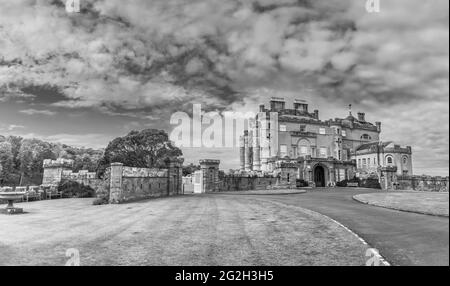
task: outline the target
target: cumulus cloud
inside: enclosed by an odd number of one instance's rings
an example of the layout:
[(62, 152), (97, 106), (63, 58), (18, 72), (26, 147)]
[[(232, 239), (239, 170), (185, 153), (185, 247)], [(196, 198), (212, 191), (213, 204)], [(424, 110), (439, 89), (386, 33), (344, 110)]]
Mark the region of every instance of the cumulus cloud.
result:
[[(0, 0), (0, 102), (19, 98), (39, 102), (39, 98), (22, 91), (26, 86), (55, 86), (63, 96), (50, 103), (56, 108), (94, 108), (105, 114), (145, 118), (150, 112), (153, 117), (164, 118), (173, 111), (190, 109), (192, 102), (203, 104), (206, 109), (216, 110), (240, 109), (261, 100), (260, 90), (266, 88), (291, 97), (308, 97), (317, 102), (331, 102), (342, 107), (351, 102), (363, 109), (372, 110), (374, 116), (395, 116), (409, 128), (413, 127), (412, 123), (431, 111), (412, 113), (411, 109), (440, 108), (434, 116), (438, 122), (448, 119), (449, 71), (448, 1), (394, 0), (382, 1), (381, 13), (366, 13), (364, 1), (342, 0), (239, 0), (232, 1), (210, 0), (137, 0), (133, 1), (113, 0), (83, 0), (81, 14), (69, 14), (64, 10), (64, 0)], [(404, 132), (393, 128), (391, 135), (396, 138), (408, 138), (427, 151), (434, 147), (431, 142), (419, 140), (427, 134), (398, 136)], [(432, 128), (448, 143), (448, 125), (441, 124)]]

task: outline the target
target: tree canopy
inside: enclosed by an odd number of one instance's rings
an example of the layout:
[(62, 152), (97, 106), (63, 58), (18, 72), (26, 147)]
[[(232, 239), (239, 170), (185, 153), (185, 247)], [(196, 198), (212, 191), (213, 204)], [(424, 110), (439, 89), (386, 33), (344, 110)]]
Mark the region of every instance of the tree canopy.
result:
[(91, 171), (95, 171), (99, 160), (103, 154), (103, 150), (98, 150), (73, 147), (66, 145), (46, 142), (38, 139), (26, 139), (16, 136), (5, 137), (0, 135), (0, 185), (19, 185), (40, 184), (42, 180), (43, 169), (42, 165), (44, 159), (52, 159), (61, 158), (74, 160), (74, 172), (84, 169)]
[(166, 160), (181, 157), (183, 152), (171, 142), (167, 133), (164, 130), (150, 129), (140, 131), (132, 131), (125, 136), (116, 138), (110, 142), (105, 150), (104, 155), (99, 163), (98, 170), (98, 175), (103, 175), (104, 172), (109, 165), (114, 162), (122, 163), (127, 166), (134, 167), (148, 168), (155, 167), (166, 167)]

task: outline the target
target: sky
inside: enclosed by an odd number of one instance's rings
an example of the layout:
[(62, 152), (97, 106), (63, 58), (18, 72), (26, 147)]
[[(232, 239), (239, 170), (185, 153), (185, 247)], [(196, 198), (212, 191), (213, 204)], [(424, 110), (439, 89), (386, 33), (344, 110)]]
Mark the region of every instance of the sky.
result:
[[(259, 104), (268, 102), (271, 96), (285, 97), (289, 102), (296, 98), (306, 99), (313, 109), (319, 109), (321, 119), (347, 116), (347, 105), (352, 104), (353, 110), (365, 112), (367, 121), (382, 121), (382, 140), (413, 146), (414, 174), (449, 175), (449, 2), (445, 0), (380, 0), (380, 13), (368, 13), (364, 0), (80, 0), (81, 13), (67, 13), (64, 0), (0, 0), (0, 134), (31, 137), (78, 146), (104, 148), (112, 138), (126, 134), (133, 129), (156, 128), (170, 132), (175, 126), (170, 124), (171, 115), (179, 111), (192, 112), (192, 104), (201, 104), (204, 111), (257, 111)], [(237, 168), (239, 164), (237, 148), (184, 148), (186, 162), (195, 162), (200, 158), (222, 159), (222, 169)]]

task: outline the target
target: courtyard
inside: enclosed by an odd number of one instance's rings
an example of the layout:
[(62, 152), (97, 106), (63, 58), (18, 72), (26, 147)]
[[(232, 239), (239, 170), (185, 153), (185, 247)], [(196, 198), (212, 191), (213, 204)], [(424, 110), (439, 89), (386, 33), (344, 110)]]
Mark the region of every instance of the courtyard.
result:
[[(118, 205), (92, 206), (93, 199), (64, 199), (17, 204), (28, 213), (14, 216), (0, 216), (0, 265), (64, 265), (68, 259), (65, 255), (68, 248), (79, 250), (81, 265), (364, 265), (367, 260), (366, 254), (367, 248), (374, 247), (393, 265), (449, 265), (449, 218), (403, 212), (359, 203), (352, 199), (354, 195), (374, 192), (370, 190), (342, 188), (310, 190), (306, 193), (275, 195), (238, 195), (222, 193), (171, 197)], [(340, 222), (363, 238), (368, 245), (335, 221)]]

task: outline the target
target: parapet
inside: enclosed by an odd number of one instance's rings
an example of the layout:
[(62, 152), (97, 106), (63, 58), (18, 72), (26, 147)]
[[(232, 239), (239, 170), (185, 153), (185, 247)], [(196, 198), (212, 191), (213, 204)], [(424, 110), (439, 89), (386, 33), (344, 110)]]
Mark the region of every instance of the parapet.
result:
[(207, 159), (203, 159), (199, 161), (200, 165), (220, 165), (220, 160)]
[(43, 161), (43, 167), (46, 168), (56, 168), (60, 167), (67, 168), (73, 168), (74, 162), (73, 160), (69, 159), (68, 159), (59, 158), (55, 160), (47, 159)]

